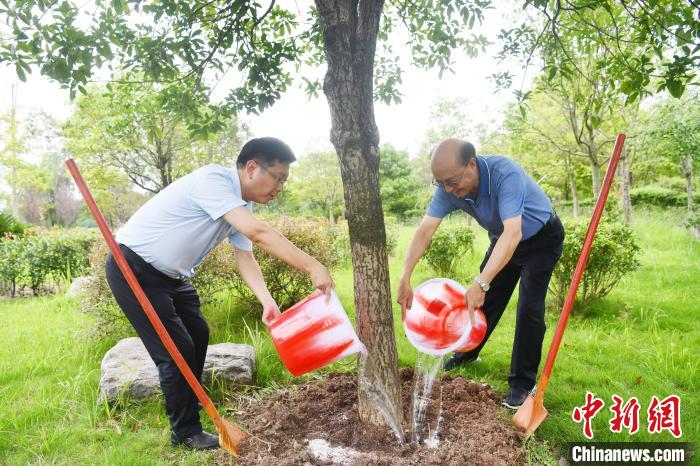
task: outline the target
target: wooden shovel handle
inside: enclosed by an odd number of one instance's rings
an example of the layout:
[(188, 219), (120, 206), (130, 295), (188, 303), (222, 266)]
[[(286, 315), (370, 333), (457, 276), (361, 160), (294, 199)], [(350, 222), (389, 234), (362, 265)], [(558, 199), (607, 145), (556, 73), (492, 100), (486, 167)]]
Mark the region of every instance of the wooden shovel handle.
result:
[(108, 246), (127, 282), (137, 298), (153, 327), (188, 383), (212, 420), (217, 425), (222, 424), (221, 419), (215, 407), (177, 348), (174, 342), (161, 321), (128, 264), (121, 250), (118, 246), (107, 224), (85, 182), (74, 160), (70, 158), (66, 160), (66, 164), (99, 228)]
[(536, 398), (541, 402), (548, 383), (568, 319), (572, 310), (579, 284), (582, 278), (592, 245), (616, 171), (625, 139), (625, 134), (618, 134), (601, 190), (599, 194), (578, 261), (576, 265), (570, 285), (550, 347), (544, 367), (539, 381)]

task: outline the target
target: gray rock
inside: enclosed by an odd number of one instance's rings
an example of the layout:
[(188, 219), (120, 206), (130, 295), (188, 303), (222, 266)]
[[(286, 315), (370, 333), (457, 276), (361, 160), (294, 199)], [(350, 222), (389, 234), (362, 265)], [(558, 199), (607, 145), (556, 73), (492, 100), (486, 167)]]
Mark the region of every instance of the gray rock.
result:
[(66, 293), (67, 296), (72, 297), (78, 297), (83, 294), (85, 286), (88, 286), (93, 277), (86, 276), (84, 277), (77, 277), (73, 279), (69, 288)]
[(209, 384), (215, 381), (233, 384), (249, 384), (252, 382), (256, 367), (256, 360), (254, 348), (248, 345), (231, 343), (221, 343), (208, 346), (202, 378), (204, 383)]
[[(101, 376), (99, 386), (99, 397), (98, 402), (113, 401), (121, 397), (127, 397), (131, 399), (141, 399), (154, 396), (160, 389), (157, 369), (139, 338), (131, 337), (120, 341), (105, 354), (101, 364)], [(213, 382), (231, 384), (240, 383), (244, 384), (251, 383), (255, 372), (255, 350), (248, 345), (229, 343), (209, 345), (202, 379), (205, 384), (209, 384)]]

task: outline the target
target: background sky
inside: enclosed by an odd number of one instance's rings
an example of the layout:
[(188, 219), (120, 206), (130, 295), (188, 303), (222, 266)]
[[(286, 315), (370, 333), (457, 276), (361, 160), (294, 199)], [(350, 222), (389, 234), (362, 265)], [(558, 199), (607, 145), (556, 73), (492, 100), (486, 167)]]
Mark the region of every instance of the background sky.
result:
[[(399, 34), (394, 37), (393, 48), (400, 56), (403, 64), (402, 103), (392, 105), (376, 104), (375, 113), (382, 143), (388, 143), (405, 150), (412, 156), (417, 156), (429, 125), (431, 106), (439, 99), (464, 99), (465, 105), (462, 110), (473, 124), (486, 123), (492, 126), (500, 121), (504, 105), (513, 98), (510, 90), (494, 94), (495, 86), (487, 77), (502, 67), (491, 57), (498, 49), (494, 44), (476, 58), (470, 58), (459, 52), (454, 53), (454, 73), (445, 73), (440, 80), (437, 70), (425, 71), (410, 67), (407, 47), (403, 46), (406, 38)], [(298, 85), (294, 85), (275, 105), (259, 115), (245, 115), (240, 118), (247, 123), (253, 136), (274, 136), (286, 140), (299, 155), (312, 151), (332, 149), (329, 139), (330, 127), (330, 114), (325, 98), (322, 94), (317, 98), (309, 99)], [(34, 110), (42, 110), (59, 119), (68, 119), (72, 110), (67, 90), (34, 72), (28, 78), (26, 83), (19, 81), (12, 67), (0, 65), (0, 112), (5, 113), (11, 108), (13, 91), (17, 110), (20, 118)], [(495, 9), (486, 12), (484, 24), (475, 28), (475, 32), (483, 33), (494, 43), (499, 30), (516, 20), (519, 9), (517, 4), (507, 0), (498, 0)], [(215, 98), (226, 94), (229, 88), (241, 82), (242, 76), (230, 72), (218, 85), (214, 94)], [(514, 80), (516, 90), (523, 83), (527, 86), (535, 70), (531, 68), (526, 74), (520, 65), (508, 67), (519, 76)], [(291, 8), (302, 10), (311, 2), (291, 1)], [(309, 69), (303, 73), (314, 76), (323, 76), (325, 69)]]

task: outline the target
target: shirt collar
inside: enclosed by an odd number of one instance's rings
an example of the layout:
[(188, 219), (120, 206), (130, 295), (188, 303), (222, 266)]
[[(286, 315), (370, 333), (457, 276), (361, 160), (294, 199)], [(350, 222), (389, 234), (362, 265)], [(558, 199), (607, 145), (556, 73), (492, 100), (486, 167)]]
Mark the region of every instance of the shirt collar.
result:
[[(484, 157), (476, 156), (477, 166), (479, 173), (479, 179), (480, 185), (477, 200), (482, 198), (486, 196), (490, 196), (491, 192), (490, 179), (490, 169)], [(474, 202), (474, 201), (468, 194), (464, 199)]]

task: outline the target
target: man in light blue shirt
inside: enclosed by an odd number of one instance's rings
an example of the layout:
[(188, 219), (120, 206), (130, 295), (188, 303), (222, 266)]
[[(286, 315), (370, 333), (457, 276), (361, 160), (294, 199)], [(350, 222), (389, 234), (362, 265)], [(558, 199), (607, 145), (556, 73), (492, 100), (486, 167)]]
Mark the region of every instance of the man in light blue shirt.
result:
[[(198, 293), (186, 279), (194, 274), (195, 268), (214, 247), (227, 238), (234, 247), (236, 264), (239, 273), (263, 306), (263, 321), (268, 325), (280, 312), (264, 281), (260, 267), (251, 251), (253, 243), (275, 257), (308, 274), (314, 286), (329, 295), (333, 282), (327, 269), (315, 259), (299, 249), (272, 227), (256, 219), (252, 212), (253, 203), (266, 204), (281, 192), (289, 174), (289, 167), (296, 159), (290, 148), (280, 140), (273, 138), (259, 138), (246, 142), (233, 169), (210, 164), (175, 181), (146, 202), (117, 233), (116, 239), (132, 269), (163, 323), (195, 375), (201, 379), (208, 343), (209, 327), (201, 312)], [(172, 431), (172, 445), (182, 444), (193, 449), (218, 448), (218, 437), (203, 431), (200, 421), (197, 399), (157, 335), (111, 255), (106, 264), (107, 281), (119, 305), (137, 332), (157, 367)]]
[(477, 360), (479, 353), (496, 326), (505, 309), (517, 283), (520, 282), (515, 335), (511, 360), (510, 389), (501, 404), (515, 410), (523, 403), (534, 385), (540, 361), (542, 344), (546, 327), (544, 321), (545, 299), (552, 272), (562, 252), (564, 233), (562, 224), (554, 213), (550, 200), (529, 175), (513, 160), (500, 156), (477, 156), (473, 145), (468, 142), (455, 139), (447, 139), (439, 144), (431, 155), (431, 168), (436, 188), (426, 214), (414, 235), (408, 251), (398, 289), (398, 301), (404, 311), (411, 306), (413, 299), (411, 275), (418, 261), (428, 247), (433, 236), (444, 217), (455, 210), (462, 210), (474, 218), (488, 232), (491, 242), (480, 267), (480, 271), (466, 291), (465, 303), (469, 311), (481, 306), (487, 319), (487, 330), (483, 343), (468, 353), (457, 353), (445, 363), (445, 368), (450, 369), (464, 363)]

